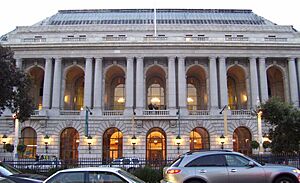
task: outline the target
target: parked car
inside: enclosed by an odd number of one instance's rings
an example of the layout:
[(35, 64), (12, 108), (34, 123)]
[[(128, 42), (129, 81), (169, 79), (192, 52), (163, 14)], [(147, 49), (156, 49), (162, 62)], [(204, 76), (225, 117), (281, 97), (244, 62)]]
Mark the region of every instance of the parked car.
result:
[(300, 183), (300, 171), (296, 168), (278, 165), (262, 165), (248, 157), (240, 153), (228, 151), (224, 151), (191, 152), (184, 154), (172, 163), (170, 167), (164, 168), (163, 175), (163, 179), (160, 183)]
[(0, 177), (2, 177), (10, 180), (17, 183), (37, 183), (41, 182), (46, 179), (46, 177), (41, 175), (35, 174), (25, 174), (20, 171), (17, 169), (5, 163), (1, 162), (0, 163)]
[(117, 167), (122, 168), (130, 172), (132, 172), (137, 168), (139, 168), (141, 164), (140, 165), (140, 160), (137, 158), (118, 158), (116, 159), (111, 162), (111, 166), (113, 167)]
[(44, 160), (40, 160), (33, 163), (32, 165), (28, 166), (29, 169), (36, 170), (40, 172), (48, 172), (50, 169), (55, 168), (61, 168), (61, 161), (57, 160), (52, 160), (42, 159)]
[(57, 182), (66, 183), (144, 183), (144, 181), (143, 181), (131, 174), (119, 168), (105, 167), (89, 167), (87, 168), (78, 168), (62, 170), (57, 172), (44, 181), (44, 183), (59, 183)]

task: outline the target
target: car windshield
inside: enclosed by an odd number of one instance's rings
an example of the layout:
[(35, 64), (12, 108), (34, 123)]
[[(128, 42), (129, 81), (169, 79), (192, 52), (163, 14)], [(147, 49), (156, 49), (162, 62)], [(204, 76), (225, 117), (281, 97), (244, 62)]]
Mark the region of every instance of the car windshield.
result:
[(22, 172), (13, 167), (9, 165), (4, 163), (0, 163), (0, 170), (1, 174), (6, 175), (4, 176), (9, 176), (15, 174), (21, 174)]
[(145, 182), (133, 175), (123, 170), (118, 170), (118, 173), (135, 182), (136, 183), (145, 183)]

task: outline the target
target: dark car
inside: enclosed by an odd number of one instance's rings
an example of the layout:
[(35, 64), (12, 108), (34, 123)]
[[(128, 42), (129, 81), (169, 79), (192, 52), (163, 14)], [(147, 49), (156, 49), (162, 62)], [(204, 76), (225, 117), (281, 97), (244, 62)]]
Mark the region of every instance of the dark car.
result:
[(46, 177), (41, 175), (35, 174), (25, 174), (20, 171), (17, 169), (13, 167), (8, 164), (1, 162), (0, 163), (0, 177), (3, 177), (14, 182), (19, 183), (39, 183), (46, 179)]

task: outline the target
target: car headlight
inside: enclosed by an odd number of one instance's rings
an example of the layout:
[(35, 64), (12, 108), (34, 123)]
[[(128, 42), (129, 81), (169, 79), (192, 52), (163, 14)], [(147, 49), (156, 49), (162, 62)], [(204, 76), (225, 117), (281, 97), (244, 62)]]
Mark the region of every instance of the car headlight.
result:
[(293, 172), (296, 173), (300, 174), (300, 170), (298, 169), (294, 169)]

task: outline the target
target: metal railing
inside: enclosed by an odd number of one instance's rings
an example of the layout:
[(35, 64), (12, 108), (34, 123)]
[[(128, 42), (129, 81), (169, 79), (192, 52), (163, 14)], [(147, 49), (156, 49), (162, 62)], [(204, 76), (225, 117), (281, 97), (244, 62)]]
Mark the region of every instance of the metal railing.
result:
[(81, 111), (79, 110), (60, 110), (60, 115), (80, 115)]
[(144, 116), (166, 116), (170, 114), (170, 111), (168, 110), (144, 110), (143, 113)]

